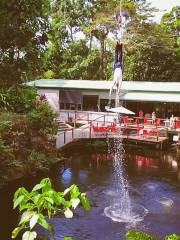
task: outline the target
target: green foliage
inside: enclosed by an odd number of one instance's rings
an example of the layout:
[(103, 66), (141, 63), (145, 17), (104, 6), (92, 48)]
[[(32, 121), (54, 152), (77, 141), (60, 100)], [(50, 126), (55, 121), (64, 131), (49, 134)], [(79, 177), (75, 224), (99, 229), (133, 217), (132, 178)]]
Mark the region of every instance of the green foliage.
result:
[[(56, 214), (63, 214), (67, 218), (73, 218), (73, 212), (77, 207), (81, 203), (85, 210), (90, 210), (90, 206), (89, 201), (85, 193), (81, 193), (76, 185), (72, 185), (63, 192), (58, 192), (53, 189), (51, 181), (49, 178), (46, 178), (41, 180), (39, 184), (35, 185), (31, 192), (28, 191), (23, 187), (20, 188), (15, 192), (13, 201), (14, 203), (14, 208), (19, 208), (19, 212), (21, 213), (21, 217), (17, 228), (14, 229), (12, 233), (12, 239), (16, 238), (21, 231), (26, 230), (23, 235), (23, 240), (30, 239), (36, 239), (37, 233), (33, 230), (37, 224), (41, 225), (42, 227), (46, 229), (54, 236), (54, 231), (53, 227), (49, 224), (47, 219), (49, 219)], [(63, 238), (67, 240), (73, 239), (69, 237)]]
[(0, 152), (1, 150), (0, 159), (0, 172), (1, 176), (0, 180), (0, 184), (4, 184), (6, 180), (10, 179), (9, 176), (14, 176), (13, 171), (16, 171), (18, 176), (24, 176), (41, 171), (48, 171), (52, 165), (62, 160), (63, 159), (59, 152), (55, 147), (55, 138), (53, 135), (57, 133), (58, 126), (55, 120), (56, 114), (51, 109), (47, 102), (38, 101), (36, 97), (36, 91), (32, 88), (21, 88), (11, 87), (10, 89), (2, 91), (0, 95), (5, 96), (0, 104), (1, 109), (0, 116)]
[(32, 172), (34, 170), (32, 169), (37, 169), (41, 171), (48, 171), (49, 169), (49, 165), (51, 165), (47, 163), (50, 163), (49, 159), (44, 153), (38, 152), (34, 150), (32, 150), (27, 157), (26, 167), (26, 171), (28, 172)]
[(124, 75), (127, 80), (144, 81), (157, 81), (157, 75), (158, 77), (158, 81), (177, 81), (176, 74), (175, 68), (176, 70), (174, 51), (174, 47), (175, 41), (170, 33), (167, 32), (162, 26), (155, 24), (144, 24), (139, 27), (137, 31), (133, 36), (126, 47), (127, 51), (124, 57), (124, 63), (125, 69)]
[[(26, 115), (10, 113), (6, 112), (2, 112), (0, 115), (0, 152), (1, 150), (0, 159), (2, 173), (1, 176), (8, 176), (8, 172), (13, 170), (15, 168), (17, 172), (22, 173), (22, 175), (28, 175), (34, 173), (38, 171), (47, 171), (54, 164), (62, 160), (63, 158), (55, 147), (55, 140), (53, 136), (50, 136), (44, 133), (46, 132), (37, 131), (29, 121)], [(53, 121), (51, 126), (49, 124), (48, 133), (53, 131), (49, 129), (53, 125)]]
[[(137, 230), (132, 229), (128, 231), (125, 236), (125, 240), (155, 240), (158, 239), (148, 234), (138, 230)], [(167, 236), (166, 236), (164, 240), (180, 240), (180, 235), (172, 234)]]
[(126, 233), (125, 238), (125, 240), (155, 240), (157, 239), (141, 231), (134, 230), (130, 230)]
[(1, 25), (0, 38), (0, 56), (1, 62), (0, 73), (1, 79), (0, 86), (9, 86), (15, 83), (19, 83), (25, 80), (20, 78), (25, 71), (29, 79), (34, 76), (37, 76), (40, 71), (41, 66), (40, 65), (43, 48), (44, 48), (47, 41), (47, 34), (49, 30), (49, 22), (50, 0), (40, 0), (36, 1), (32, 0), (20, 0), (12, 1), (0, 0), (0, 21)]
[(170, 235), (165, 237), (165, 240), (180, 240), (180, 235), (172, 234)]
[(47, 102), (43, 102), (39, 104), (34, 109), (27, 114), (28, 119), (30, 123), (30, 126), (37, 131), (38, 131), (43, 134), (56, 134), (58, 129), (58, 126), (55, 120), (56, 116), (56, 113), (52, 110)]
[(59, 71), (57, 74), (63, 78), (72, 79), (99, 79), (100, 75), (98, 69), (99, 71), (100, 62), (99, 53), (98, 49), (94, 49), (90, 52), (88, 48), (85, 40), (77, 40), (79, 41), (74, 41), (69, 44), (68, 48), (64, 49), (62, 54), (62, 58), (63, 60), (59, 65)]
[[(112, 79), (112, 67), (114, 47), (108, 45), (108, 40), (117, 39), (119, 27), (115, 19), (114, 14), (119, 11), (119, 0), (105, 0), (101, 1), (87, 0), (78, 0), (74, 1), (64, 0), (57, 0), (53, 1), (47, 0), (16, 0), (16, 4), (12, 1), (0, 0), (0, 20), (1, 24), (0, 39), (0, 56), (1, 62), (0, 73), (1, 79), (0, 86), (9, 86), (32, 79), (41, 77), (48, 78), (87, 79)], [(149, 5), (146, 0), (137, 1), (131, 0), (124, 0), (122, 3), (122, 9), (126, 12), (128, 20), (126, 25), (126, 29), (124, 43), (124, 79), (129, 80), (152, 81), (156, 81), (158, 75), (158, 81), (179, 81), (180, 71), (179, 59), (180, 53), (179, 35), (180, 29), (179, 13), (180, 9), (179, 6), (174, 6), (170, 12), (165, 13), (160, 24), (154, 24), (150, 20), (156, 10)], [(6, 95), (0, 93), (0, 102), (9, 109), (8, 103), (6, 100)], [(20, 108), (17, 112), (22, 112), (24, 108)], [(83, 34), (83, 40), (79, 40)]]
[(49, 71), (44, 72), (43, 77), (47, 79), (50, 79), (54, 77), (55, 75), (55, 73), (51, 70), (47, 70)]
[(37, 89), (31, 88), (18, 88), (14, 86), (12, 86), (12, 87), (6, 90), (2, 90), (2, 92), (0, 92), (0, 108), (6, 110), (6, 111), (10, 111), (18, 113), (26, 113), (34, 108), (36, 96), (37, 95), (36, 90)]

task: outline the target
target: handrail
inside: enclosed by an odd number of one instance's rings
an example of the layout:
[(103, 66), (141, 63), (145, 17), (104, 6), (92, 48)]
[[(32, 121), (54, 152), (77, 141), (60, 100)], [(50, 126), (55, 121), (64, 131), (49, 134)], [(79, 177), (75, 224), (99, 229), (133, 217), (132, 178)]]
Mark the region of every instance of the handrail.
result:
[[(91, 120), (89, 118), (87, 119), (86, 120), (89, 123), (94, 123), (92, 122), (102, 119), (100, 118), (105, 118), (109, 116), (113, 117), (117, 115), (114, 113), (104, 113), (100, 112), (86, 111), (76, 110), (60, 110), (60, 114), (61, 112), (70, 113), (77, 113), (75, 114), (81, 113), (85, 113), (89, 115), (94, 114), (100, 115), (101, 116), (97, 116), (95, 119)], [(174, 123), (172, 126), (170, 123), (170, 119), (166, 122), (167, 119), (165, 118), (160, 118), (156, 117), (156, 119), (154, 123), (153, 124), (157, 128), (161, 127), (162, 126), (176, 130), (178, 128), (179, 130), (180, 126), (180, 120), (178, 119), (174, 119)], [(153, 121), (151, 117), (144, 117), (134, 116), (130, 118), (133, 120), (138, 119), (142, 119), (142, 121), (146, 118), (148, 121)], [(129, 122), (131, 123), (127, 123), (127, 125), (132, 124), (144, 124), (144, 121), (143, 123), (137, 122), (138, 123)], [(82, 116), (82, 118), (78, 117), (80, 118), (76, 118), (75, 121), (80, 120), (85, 120)], [(147, 122), (146, 125), (153, 125), (151, 124), (153, 123), (149, 122), (149, 124)], [(160, 123), (156, 123), (157, 119), (159, 119)], [(103, 120), (101, 121), (98, 122), (104, 122), (105, 124), (105, 120)], [(111, 122), (113, 121), (109, 121), (107, 122)]]

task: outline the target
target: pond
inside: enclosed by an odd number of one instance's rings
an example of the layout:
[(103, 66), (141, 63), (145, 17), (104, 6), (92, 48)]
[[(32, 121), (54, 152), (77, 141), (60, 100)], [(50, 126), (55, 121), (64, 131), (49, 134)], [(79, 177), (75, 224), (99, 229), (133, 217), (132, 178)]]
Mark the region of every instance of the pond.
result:
[[(121, 240), (128, 228), (133, 227), (145, 231), (161, 238), (168, 234), (173, 233), (180, 234), (180, 158), (175, 151), (164, 152), (156, 151), (149, 149), (126, 149), (124, 156), (124, 162), (125, 174), (128, 181), (128, 185), (131, 202), (142, 205), (148, 211), (142, 222), (138, 222), (134, 225), (112, 221), (111, 218), (106, 217), (104, 213), (104, 209), (109, 206), (115, 194), (114, 184), (113, 183), (114, 179), (113, 162), (113, 154), (90, 152), (92, 153), (76, 152), (71, 154), (63, 167), (56, 167), (51, 175), (55, 188), (61, 190), (74, 183), (77, 184), (82, 192), (86, 192), (91, 201), (92, 208), (90, 212), (86, 212), (82, 209), (77, 209), (73, 219), (65, 219), (59, 216), (55, 217), (51, 221), (55, 229), (56, 237), (59, 240), (64, 236), (72, 236), (77, 240)], [(0, 192), (0, 196), (7, 194), (7, 198), (3, 197), (6, 201), (2, 202), (0, 212), (9, 219), (7, 221), (1, 219), (1, 227), (3, 226), (1, 234), (5, 239), (9, 239), (5, 233), (11, 229), (14, 224), (15, 216), (11, 214), (11, 210), (8, 203), (10, 202), (10, 192), (15, 191), (15, 187), (22, 185), (32, 187), (38, 179), (30, 180), (24, 179), (12, 186), (10, 185)], [(38, 232), (42, 234), (48, 234), (43, 230), (38, 228)]]
[(113, 186), (114, 175), (112, 160), (113, 156), (106, 153), (90, 153), (92, 154), (78, 153), (72, 154), (69, 159), (64, 170), (59, 169), (59, 180), (56, 176), (57, 186), (65, 188), (74, 183), (78, 185), (82, 191), (87, 192), (92, 204), (92, 209), (88, 213), (81, 210), (77, 210), (76, 215), (73, 219), (69, 220), (60, 217), (56, 217), (51, 221), (55, 229), (57, 239), (61, 239), (62, 236), (72, 236), (78, 240), (110, 240), (123, 239), (124, 234), (128, 228), (135, 227), (138, 229), (152, 233), (161, 238), (170, 233), (175, 233), (180, 234), (180, 160), (174, 151), (170, 152), (157, 152), (151, 149), (143, 150), (129, 150), (127, 149), (124, 156), (124, 165), (129, 185), (129, 189), (131, 201), (142, 206), (149, 211), (142, 221), (133, 226), (130, 224), (115, 222), (105, 216), (104, 209), (109, 206), (115, 193)]

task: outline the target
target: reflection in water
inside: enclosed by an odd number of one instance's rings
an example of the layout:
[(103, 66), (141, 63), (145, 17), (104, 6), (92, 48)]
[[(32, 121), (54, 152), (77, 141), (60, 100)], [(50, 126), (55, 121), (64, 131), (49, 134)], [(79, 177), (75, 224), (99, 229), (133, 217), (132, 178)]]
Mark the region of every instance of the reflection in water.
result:
[[(158, 172), (162, 169), (175, 172), (178, 179), (180, 178), (180, 160), (174, 153), (174, 152), (165, 153), (161, 152), (161, 157), (155, 156), (156, 157), (143, 155), (146, 153), (144, 153), (138, 154), (138, 155), (130, 153), (130, 152), (124, 154), (124, 160), (131, 168), (133, 165), (134, 171), (140, 172), (145, 170), (150, 172), (151, 173), (155, 171)], [(115, 156), (115, 154), (103, 153), (92, 153), (90, 157), (90, 166), (95, 165), (98, 167), (104, 164), (105, 161), (112, 161), (112, 160)]]

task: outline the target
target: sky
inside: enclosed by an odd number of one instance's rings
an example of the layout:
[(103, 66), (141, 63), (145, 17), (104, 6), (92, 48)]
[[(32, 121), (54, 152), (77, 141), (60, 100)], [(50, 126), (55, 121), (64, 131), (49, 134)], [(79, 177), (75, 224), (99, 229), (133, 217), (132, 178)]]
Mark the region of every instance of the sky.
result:
[(148, 0), (148, 2), (151, 2), (152, 6), (157, 8), (161, 10), (160, 11), (156, 13), (155, 12), (155, 16), (154, 21), (159, 22), (160, 22), (161, 18), (164, 13), (169, 11), (171, 10), (173, 6), (180, 6), (180, 0)]

